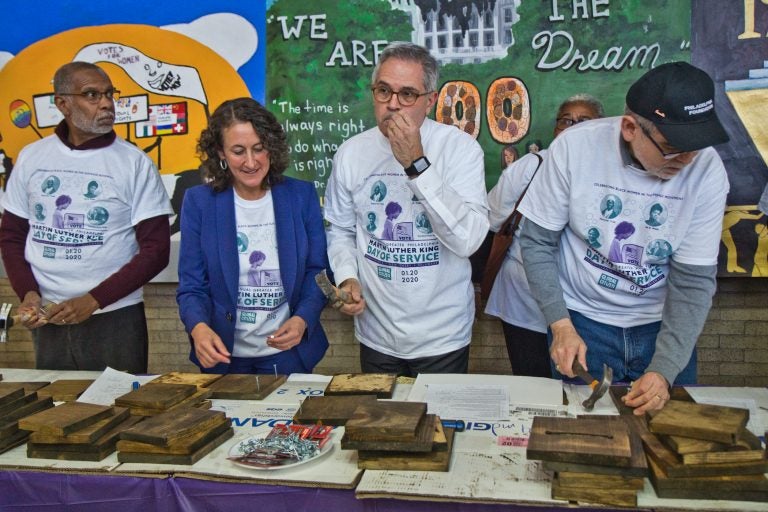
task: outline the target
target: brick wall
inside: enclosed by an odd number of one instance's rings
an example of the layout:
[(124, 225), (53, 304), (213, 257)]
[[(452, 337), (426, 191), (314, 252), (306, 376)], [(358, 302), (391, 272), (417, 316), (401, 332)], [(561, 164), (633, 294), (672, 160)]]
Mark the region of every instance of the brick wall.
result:
[[(768, 386), (768, 279), (725, 278), (719, 280), (717, 293), (706, 325), (699, 342), (699, 381), (704, 384), (736, 386)], [(157, 373), (172, 371), (196, 371), (196, 367), (187, 360), (188, 342), (177, 312), (174, 284), (153, 284), (144, 288), (150, 337), (150, 372)], [(358, 348), (355, 341), (351, 319), (333, 310), (325, 309), (321, 319), (332, 345), (315, 371), (328, 374), (359, 371)], [(470, 371), (475, 373), (511, 374), (499, 321), (491, 317), (484, 317), (475, 324), (471, 350)], [(9, 342), (0, 345), (0, 367), (34, 368), (33, 348), (29, 332), (25, 328), (13, 327), (9, 335)], [(5, 278), (0, 283), (0, 300), (18, 305), (17, 300)]]

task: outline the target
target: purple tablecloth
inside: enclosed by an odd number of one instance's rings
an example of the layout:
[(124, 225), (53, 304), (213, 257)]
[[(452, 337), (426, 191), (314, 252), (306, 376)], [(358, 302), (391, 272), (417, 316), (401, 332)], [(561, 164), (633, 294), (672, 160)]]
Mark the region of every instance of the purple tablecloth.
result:
[[(268, 512), (356, 512), (500, 512), (504, 511), (547, 512), (563, 508), (418, 501), (387, 499), (356, 499), (353, 490), (343, 490), (217, 482), (177, 477), (151, 478), (117, 475), (64, 474), (33, 471), (0, 471), (0, 512), (76, 512), (149, 512), (258, 510)], [(609, 512), (609, 509), (601, 508), (599, 512)], [(578, 508), (583, 512), (590, 509)]]

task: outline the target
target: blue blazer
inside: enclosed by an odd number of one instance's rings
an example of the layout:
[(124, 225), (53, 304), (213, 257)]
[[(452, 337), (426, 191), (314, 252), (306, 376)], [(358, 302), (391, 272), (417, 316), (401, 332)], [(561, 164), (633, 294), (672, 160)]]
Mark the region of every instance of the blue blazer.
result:
[[(184, 197), (181, 214), (181, 243), (178, 268), (179, 278), (177, 297), (181, 319), (188, 334), (200, 322), (206, 323), (218, 334), (229, 351), (233, 351), (239, 272), (239, 259), (237, 250), (234, 193), (232, 187), (218, 193), (205, 184), (188, 189)], [(286, 177), (271, 188), (273, 200), (280, 271), (291, 314), (300, 316), (308, 324), (303, 339), (295, 348), (306, 368), (313, 368), (322, 358), (329, 344), (318, 318), (327, 301), (313, 277), (328, 266), (325, 231), (318, 199), (312, 183)], [(218, 373), (227, 373), (229, 364), (220, 363), (210, 370)], [(199, 366), (190, 335), (191, 350), (190, 360)]]

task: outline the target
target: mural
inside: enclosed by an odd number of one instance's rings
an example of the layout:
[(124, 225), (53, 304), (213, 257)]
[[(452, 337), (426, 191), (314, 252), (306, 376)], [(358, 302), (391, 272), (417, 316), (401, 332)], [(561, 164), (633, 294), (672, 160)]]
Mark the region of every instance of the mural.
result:
[[(289, 136), (292, 160), (288, 174), (313, 182), (322, 201), (335, 150), (348, 138), (374, 125), (369, 84), (379, 53), (390, 41), (408, 40), (427, 46), (441, 63), (439, 97), (433, 118), (474, 135), (485, 151), (487, 187), (494, 186), (501, 171), (499, 160), (550, 144), (556, 106), (570, 95), (585, 91), (603, 100), (609, 116), (622, 113), (625, 90), (641, 74), (664, 61), (687, 60), (709, 71), (716, 81), (718, 109), (732, 141), (718, 149), (726, 165), (732, 185), (724, 221), (720, 276), (766, 275), (766, 217), (755, 208), (768, 179), (768, 137), (763, 126), (767, 107), (768, 4), (763, 0), (594, 0), (586, 3), (567, 0), (346, 0), (315, 2), (292, 0), (188, 2), (169, 0), (160, 4), (116, 0), (106, 9), (69, 0), (30, 0), (5, 4), (4, 19), (27, 21), (6, 26), (0, 35), (0, 184), (5, 182), (22, 147), (51, 133), (61, 116), (52, 104), (51, 78), (58, 65), (78, 58), (101, 64), (119, 90), (117, 134), (144, 150), (156, 163), (178, 212), (185, 188), (200, 181), (194, 144), (208, 114), (223, 100), (248, 94), (265, 103), (279, 118)], [(173, 232), (178, 232), (178, 219), (172, 218)]]

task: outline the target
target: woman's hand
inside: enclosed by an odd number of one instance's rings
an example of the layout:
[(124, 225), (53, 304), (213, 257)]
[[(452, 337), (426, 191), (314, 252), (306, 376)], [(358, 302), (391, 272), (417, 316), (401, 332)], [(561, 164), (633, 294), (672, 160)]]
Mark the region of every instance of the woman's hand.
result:
[(204, 368), (210, 368), (219, 363), (230, 363), (230, 354), (219, 336), (206, 324), (201, 322), (194, 327), (191, 332), (197, 359)]
[(271, 335), (267, 337), (267, 345), (283, 351), (288, 350), (300, 343), (306, 330), (307, 323), (299, 316), (292, 316)]

